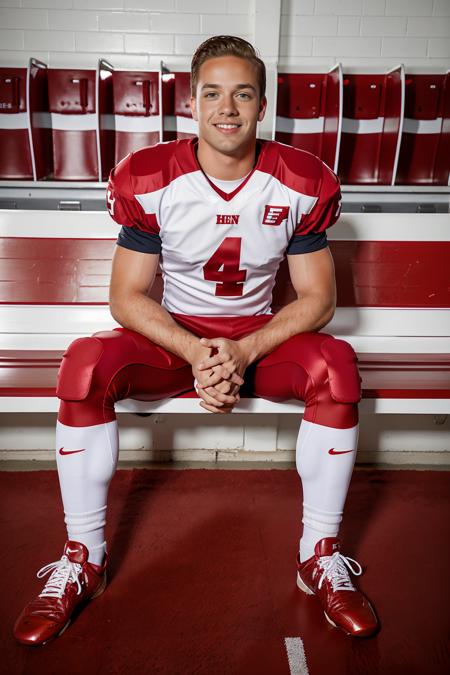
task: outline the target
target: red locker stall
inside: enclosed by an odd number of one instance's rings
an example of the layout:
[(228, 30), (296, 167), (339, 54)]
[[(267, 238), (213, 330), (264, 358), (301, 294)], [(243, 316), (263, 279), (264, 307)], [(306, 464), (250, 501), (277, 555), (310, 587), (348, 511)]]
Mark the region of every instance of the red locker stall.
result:
[(341, 182), (345, 184), (372, 184), (389, 185), (394, 183), (400, 143), (404, 95), (404, 70), (402, 65), (384, 74), (344, 74), (344, 89), (342, 134), (338, 169)]
[(0, 145), (2, 149), (0, 164), (0, 179), (24, 179), (33, 180), (34, 177), (29, 119), (29, 110), (27, 98), (27, 68), (13, 68), (5, 67), (0, 69)]
[(450, 73), (437, 75), (428, 74), (412, 75), (406, 75), (405, 98), (405, 114), (396, 182), (400, 184), (423, 185), (445, 185), (449, 184), (450, 158)]
[(49, 103), (52, 121), (53, 156), (54, 160), (54, 179), (59, 180), (89, 180), (96, 181), (101, 180), (100, 170), (99, 129), (97, 101), (97, 70), (86, 70), (48, 69)]
[(112, 167), (128, 154), (140, 148), (160, 142), (162, 138), (161, 71), (148, 72), (129, 70), (115, 70), (112, 65), (104, 60), (100, 60), (98, 74), (99, 84), (100, 142), (103, 180), (107, 180)]
[(338, 64), (327, 73), (313, 74), (297, 74), (283, 73), (278, 75), (277, 112), (275, 130), (275, 140), (306, 150), (318, 156), (336, 171), (339, 151), (342, 115), (342, 67)]
[(190, 87), (190, 72), (176, 72), (170, 74), (174, 77), (165, 76), (164, 113), (164, 140), (190, 138), (197, 135), (198, 131), (198, 126), (197, 121), (193, 120), (190, 108), (190, 100), (191, 96)]
[(45, 178), (52, 172), (51, 131), (50, 115), (48, 107), (47, 70), (46, 64), (32, 58), (27, 68), (0, 68), (0, 146), (2, 150), (0, 166), (0, 178), (5, 179), (33, 180)]
[(160, 87), (161, 81), (159, 72), (151, 72), (114, 70), (112, 74), (113, 102), (113, 110), (115, 125), (115, 163), (119, 162), (127, 154), (142, 147), (155, 144), (162, 140), (162, 121), (160, 95)]

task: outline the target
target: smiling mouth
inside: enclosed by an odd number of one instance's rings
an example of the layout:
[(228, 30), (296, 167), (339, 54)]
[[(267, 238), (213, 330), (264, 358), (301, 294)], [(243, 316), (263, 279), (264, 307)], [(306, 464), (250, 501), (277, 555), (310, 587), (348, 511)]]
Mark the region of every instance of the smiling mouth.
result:
[(232, 124), (222, 123), (218, 123), (214, 125), (217, 128), (225, 130), (234, 130), (239, 128), (242, 126), (239, 124)]

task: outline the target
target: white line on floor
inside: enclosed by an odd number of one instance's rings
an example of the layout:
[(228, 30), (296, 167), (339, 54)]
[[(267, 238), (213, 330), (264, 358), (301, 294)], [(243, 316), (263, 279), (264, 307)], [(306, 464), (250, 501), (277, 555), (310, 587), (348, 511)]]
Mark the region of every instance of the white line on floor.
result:
[(285, 643), (291, 675), (309, 675), (309, 674), (302, 638), (290, 638), (285, 638)]

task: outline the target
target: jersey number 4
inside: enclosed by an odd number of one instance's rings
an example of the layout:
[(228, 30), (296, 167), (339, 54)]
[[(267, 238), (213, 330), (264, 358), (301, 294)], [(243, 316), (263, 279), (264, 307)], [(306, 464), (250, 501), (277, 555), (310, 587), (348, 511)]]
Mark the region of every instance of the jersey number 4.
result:
[(239, 270), (241, 250), (241, 237), (227, 237), (203, 267), (204, 276), (205, 280), (216, 282), (215, 295), (223, 297), (226, 296), (243, 296), (243, 284), (247, 275), (247, 270)]

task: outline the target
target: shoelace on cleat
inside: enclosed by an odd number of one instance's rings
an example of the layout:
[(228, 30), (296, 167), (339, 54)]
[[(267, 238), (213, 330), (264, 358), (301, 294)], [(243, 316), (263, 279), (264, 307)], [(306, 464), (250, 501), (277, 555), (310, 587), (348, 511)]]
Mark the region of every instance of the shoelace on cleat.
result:
[(61, 598), (68, 582), (75, 582), (77, 585), (77, 595), (81, 594), (82, 588), (78, 578), (82, 568), (80, 564), (71, 562), (64, 554), (61, 559), (55, 562), (49, 564), (41, 568), (37, 573), (37, 578), (42, 578), (52, 571), (52, 573), (38, 597), (48, 597)]
[[(333, 591), (346, 590), (356, 590), (351, 581), (347, 568), (349, 568), (354, 575), (358, 576), (362, 574), (362, 569), (360, 565), (356, 560), (344, 556), (337, 551), (331, 556), (323, 556), (319, 558), (319, 562), (322, 572), (318, 585), (319, 590), (322, 586), (324, 579), (327, 578), (331, 581)], [(356, 568), (351, 563), (355, 564)]]

